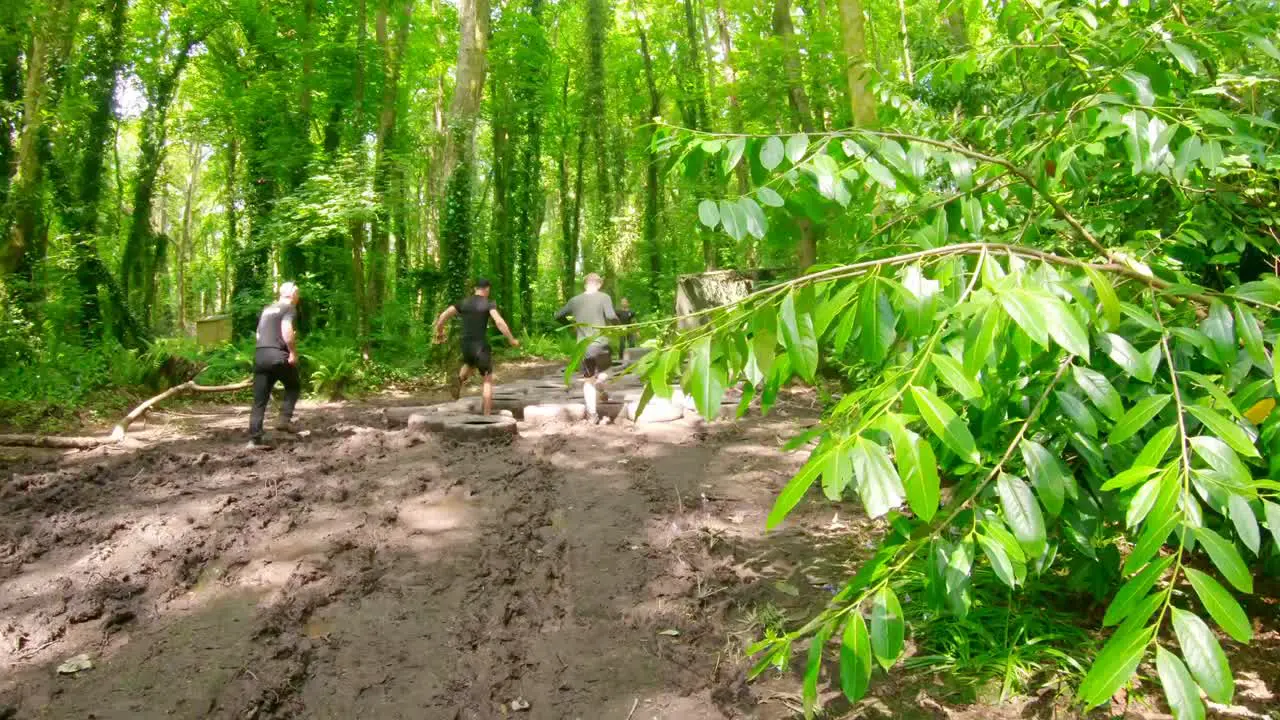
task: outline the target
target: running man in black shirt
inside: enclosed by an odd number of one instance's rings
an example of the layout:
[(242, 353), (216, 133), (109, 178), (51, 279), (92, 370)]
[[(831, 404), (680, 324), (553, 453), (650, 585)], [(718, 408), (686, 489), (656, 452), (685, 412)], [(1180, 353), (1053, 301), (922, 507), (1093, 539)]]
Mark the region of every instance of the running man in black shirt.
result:
[(596, 273), (589, 273), (584, 280), (585, 292), (570, 299), (568, 303), (555, 314), (555, 319), (561, 322), (572, 316), (578, 340), (592, 339), (581, 364), (581, 370), (584, 377), (584, 400), (588, 422), (595, 423), (599, 421), (597, 410), (598, 385), (607, 381), (607, 372), (611, 366), (610, 343), (607, 336), (600, 334), (600, 328), (618, 321), (610, 296), (602, 292), (603, 279)]
[(511, 333), (507, 324), (499, 312), (495, 303), (489, 299), (490, 285), (489, 280), (481, 278), (476, 281), (473, 296), (447, 307), (437, 319), (434, 326), (436, 343), (445, 342), (445, 323), (456, 315), (460, 317), (462, 326), (461, 341), (463, 365), (451, 384), (451, 393), (456, 400), (460, 395), (462, 386), (474, 371), (483, 377), (483, 414), (491, 414), (493, 387), (493, 364), (487, 334), (490, 318), (512, 346), (519, 347), (519, 342)]
[(249, 429), (252, 446), (264, 446), (263, 428), (266, 410), (274, 384), (278, 381), (284, 386), (285, 394), (281, 407), (281, 414), (277, 429), (288, 432), (292, 430), (292, 415), (300, 393), (300, 381), (298, 367), (296, 320), (296, 307), (300, 299), (300, 291), (294, 283), (286, 282), (280, 286), (278, 302), (266, 307), (260, 317), (256, 334), (256, 345), (254, 365), (253, 403)]

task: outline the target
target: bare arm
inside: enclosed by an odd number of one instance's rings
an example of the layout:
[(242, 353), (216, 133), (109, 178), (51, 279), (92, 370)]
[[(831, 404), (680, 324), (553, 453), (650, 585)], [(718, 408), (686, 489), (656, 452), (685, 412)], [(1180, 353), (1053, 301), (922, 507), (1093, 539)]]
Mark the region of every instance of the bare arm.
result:
[(444, 324), (457, 314), (457, 308), (451, 305), (442, 312), (435, 321), (433, 330), (437, 342), (443, 341), (444, 329)]
[(296, 329), (291, 315), (285, 315), (281, 321), (281, 335), (289, 351), (288, 359), (289, 365), (296, 365), (298, 357), (296, 349), (297, 335)]
[(497, 308), (490, 309), (490, 316), (499, 330), (506, 338), (512, 346), (519, 346), (519, 342), (512, 334), (507, 324)]

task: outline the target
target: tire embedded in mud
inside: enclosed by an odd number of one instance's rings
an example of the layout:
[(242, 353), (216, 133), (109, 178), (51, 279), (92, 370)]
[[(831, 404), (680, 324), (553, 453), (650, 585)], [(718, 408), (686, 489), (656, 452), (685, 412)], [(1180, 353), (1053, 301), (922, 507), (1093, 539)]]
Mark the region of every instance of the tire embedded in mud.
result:
[(554, 422), (571, 422), (580, 421), (585, 418), (585, 405), (579, 402), (567, 402), (563, 403), (544, 403), (526, 406), (523, 415), (523, 420), (527, 423), (534, 426), (548, 424)]
[(514, 418), (496, 415), (455, 414), (438, 413), (434, 414), (420, 414), (409, 417), (408, 430), (416, 432), (435, 432), (455, 441), (464, 442), (491, 440), (508, 440), (517, 434), (517, 424)]

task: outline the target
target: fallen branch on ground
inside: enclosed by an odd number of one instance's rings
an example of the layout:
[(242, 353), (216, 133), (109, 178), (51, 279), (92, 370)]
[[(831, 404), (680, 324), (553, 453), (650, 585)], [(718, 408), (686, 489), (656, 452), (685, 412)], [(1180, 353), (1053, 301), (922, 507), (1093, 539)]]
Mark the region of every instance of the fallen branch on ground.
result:
[(70, 449), (91, 449), (104, 445), (116, 443), (124, 439), (130, 425), (145, 414), (158, 403), (173, 396), (187, 392), (202, 393), (228, 392), (246, 389), (252, 386), (252, 381), (248, 380), (228, 385), (210, 386), (198, 385), (193, 379), (172, 387), (138, 405), (117, 424), (108, 438), (51, 436), (31, 434), (0, 434), (0, 446)]
[(235, 391), (249, 388), (252, 384), (251, 379), (230, 385), (212, 386), (197, 385), (193, 379), (184, 383), (172, 387), (140, 404), (120, 421), (112, 431), (110, 442), (116, 442), (124, 438), (128, 428), (132, 423), (145, 414), (156, 404), (172, 396), (186, 392), (206, 393)]

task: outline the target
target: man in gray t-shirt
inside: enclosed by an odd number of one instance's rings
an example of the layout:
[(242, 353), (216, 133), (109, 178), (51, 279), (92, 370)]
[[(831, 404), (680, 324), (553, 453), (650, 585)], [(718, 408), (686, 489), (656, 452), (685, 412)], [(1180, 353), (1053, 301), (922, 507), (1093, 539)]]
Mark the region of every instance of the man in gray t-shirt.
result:
[(607, 371), (612, 364), (609, 339), (600, 333), (600, 329), (612, 322), (618, 322), (611, 298), (600, 290), (603, 284), (601, 277), (594, 272), (584, 278), (585, 292), (572, 298), (555, 315), (556, 320), (562, 321), (571, 316), (576, 327), (578, 340), (593, 338), (582, 361), (581, 368), (584, 378), (584, 399), (589, 422), (598, 422), (597, 405), (597, 385), (607, 380)]

